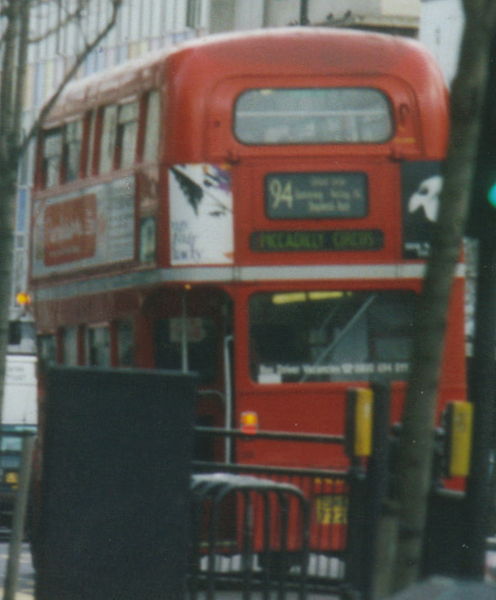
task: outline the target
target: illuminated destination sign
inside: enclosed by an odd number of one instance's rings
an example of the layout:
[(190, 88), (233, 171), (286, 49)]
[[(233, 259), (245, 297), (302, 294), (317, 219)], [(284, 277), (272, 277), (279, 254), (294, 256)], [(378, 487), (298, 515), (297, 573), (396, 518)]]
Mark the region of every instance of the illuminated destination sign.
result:
[(265, 179), (265, 203), (267, 217), (274, 219), (310, 219), (333, 218), (358, 218), (366, 216), (368, 207), (367, 178), (364, 173), (356, 172), (317, 172), (315, 173), (288, 173), (268, 174)]
[(335, 230), (313, 231), (261, 231), (255, 232), (251, 235), (250, 244), (251, 249), (258, 252), (291, 251), (357, 251), (378, 250), (383, 248), (384, 242), (383, 231), (375, 229), (368, 230)]

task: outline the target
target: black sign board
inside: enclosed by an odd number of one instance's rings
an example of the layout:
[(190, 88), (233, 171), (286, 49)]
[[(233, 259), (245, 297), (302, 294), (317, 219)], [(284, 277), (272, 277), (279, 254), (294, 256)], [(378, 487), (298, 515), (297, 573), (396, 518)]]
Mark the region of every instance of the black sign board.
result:
[(274, 219), (310, 219), (333, 218), (358, 218), (366, 216), (368, 207), (367, 178), (365, 173), (355, 172), (315, 172), (313, 173), (280, 173), (267, 175), (265, 179), (265, 203), (267, 217)]
[(193, 446), (193, 423), (197, 381), (193, 375), (174, 372), (132, 369), (102, 369), (79, 367), (58, 367), (49, 371), (47, 379), (46, 422), (44, 438), (42, 496), (37, 552), (36, 599), (41, 600), (132, 600), (146, 598), (183, 600), (187, 565), (187, 540), (190, 464)]
[(320, 251), (355, 251), (378, 250), (383, 248), (384, 242), (383, 231), (375, 229), (367, 230), (331, 230), (309, 231), (261, 231), (255, 232), (251, 235), (250, 244), (252, 250), (257, 252)]

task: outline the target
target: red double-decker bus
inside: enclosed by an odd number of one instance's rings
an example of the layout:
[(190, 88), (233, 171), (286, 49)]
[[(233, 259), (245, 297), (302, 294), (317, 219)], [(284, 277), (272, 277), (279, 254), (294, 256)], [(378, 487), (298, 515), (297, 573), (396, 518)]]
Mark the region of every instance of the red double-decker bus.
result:
[[(447, 94), (440, 72), (417, 42), (383, 35), (330, 29), (290, 28), (209, 37), (72, 84), (50, 113), (39, 140), (33, 209), (31, 280), (39, 339), (40, 363), (172, 369), (199, 373), (198, 423), (233, 428), (247, 412), (263, 430), (342, 435), (347, 389), (380, 380), (391, 387), (393, 420), (399, 419), (409, 368), (415, 298), (420, 290), (441, 187), (439, 166), (445, 154), (448, 130)], [(350, 461), (340, 448), (325, 453), (286, 441), (280, 444), (242, 440), (225, 445), (203, 444), (201, 458), (283, 466), (343, 467)], [(453, 288), (440, 383), (438, 415), (448, 401), (465, 399), (464, 312), (463, 268), (461, 264)]]

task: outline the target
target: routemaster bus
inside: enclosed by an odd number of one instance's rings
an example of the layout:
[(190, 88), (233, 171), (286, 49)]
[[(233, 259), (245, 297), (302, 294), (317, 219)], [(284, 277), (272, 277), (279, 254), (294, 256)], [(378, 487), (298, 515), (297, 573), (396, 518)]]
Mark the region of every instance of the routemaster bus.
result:
[[(414, 41), (378, 34), (320, 28), (295, 27), (206, 37), (71, 84), (50, 112), (39, 138), (33, 202), (31, 280), (38, 334), (40, 363), (171, 369), (198, 372), (198, 424), (236, 429), (247, 414), (264, 430), (342, 435), (347, 391), (380, 379), (391, 388), (393, 421), (399, 419), (409, 371), (414, 308), (421, 286), (441, 188), (440, 164), (447, 148), (448, 100), (442, 77), (430, 56)], [(307, 450), (288, 441), (279, 444), (241, 439), (224, 445), (203, 444), (199, 451), (205, 460), (319, 468), (346, 466), (349, 460), (342, 448)], [(463, 267), (460, 263), (453, 286), (438, 397), (438, 417), (448, 401), (465, 399)]]

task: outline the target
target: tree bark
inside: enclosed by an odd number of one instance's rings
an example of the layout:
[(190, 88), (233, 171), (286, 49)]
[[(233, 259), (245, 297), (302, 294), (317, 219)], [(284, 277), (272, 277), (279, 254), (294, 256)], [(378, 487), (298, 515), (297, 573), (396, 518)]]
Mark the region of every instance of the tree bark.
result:
[[(5, 375), (5, 362), (8, 338), (9, 309), (11, 305), (11, 277), (13, 265), (14, 237), (15, 228), (14, 223), (17, 194), (17, 173), (22, 154), (27, 148), (29, 142), (36, 134), (43, 119), (68, 82), (74, 75), (89, 53), (98, 45), (114, 26), (123, 0), (107, 0), (112, 8), (109, 20), (101, 30), (96, 32), (93, 38), (85, 44), (84, 49), (74, 57), (73, 62), (52, 98), (45, 105), (39, 116), (26, 136), (22, 137), (22, 112), (27, 54), (30, 10), (33, 0), (4, 0), (0, 7), (0, 18), (6, 20), (3, 36), (0, 41), (3, 58), (0, 80), (0, 415), (3, 415), (3, 395)], [(66, 12), (62, 25), (67, 25), (69, 11)]]
[(3, 42), (3, 60), (0, 84), (0, 236), (0, 415), (2, 414), (5, 371), (5, 360), (8, 338), (8, 323), (11, 300), (11, 277), (13, 261), (14, 235), (14, 224), (19, 141), (20, 137), (20, 107), (23, 88), (21, 79), (24, 72), (24, 65), (18, 63), (20, 58), (25, 60), (26, 56), (20, 47), (29, 23), (21, 21), (29, 19), (29, 11), (25, 10), (28, 0), (11, 1), (4, 10), (4, 17), (7, 21)]
[(443, 349), (447, 313), (453, 277), (460, 254), (475, 167), (480, 126), (481, 110), (485, 93), (489, 62), (489, 52), (496, 25), (496, 3), (492, 0), (464, 0), (465, 27), (457, 76), (453, 85), (451, 97), (451, 130), (449, 147), (444, 169), (444, 181), (437, 230), (433, 240), (423, 288), (417, 308), (411, 372), (403, 415), (403, 426), (401, 434), (394, 495), (399, 504), (399, 526), (396, 561), (394, 568), (394, 590), (400, 590), (419, 578), (428, 496), (430, 488), (434, 439), (434, 425), (437, 389)]

